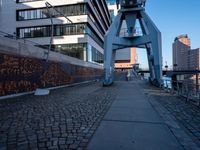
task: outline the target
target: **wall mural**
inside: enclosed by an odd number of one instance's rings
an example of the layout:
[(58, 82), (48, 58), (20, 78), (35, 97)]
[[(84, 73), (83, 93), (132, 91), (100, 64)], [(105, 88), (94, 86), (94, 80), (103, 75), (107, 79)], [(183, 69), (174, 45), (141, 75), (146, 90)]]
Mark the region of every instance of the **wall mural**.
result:
[(99, 69), (89, 68), (75, 65), (71, 64), (67, 64), (58, 62), (53, 62), (51, 61), (47, 62), (44, 60), (37, 59), (17, 56), (4, 54), (0, 53), (0, 96), (19, 93), (23, 92), (32, 91), (39, 87), (52, 87), (64, 85), (69, 84), (76, 83), (84, 81), (96, 79), (102, 77), (103, 73), (103, 70)]

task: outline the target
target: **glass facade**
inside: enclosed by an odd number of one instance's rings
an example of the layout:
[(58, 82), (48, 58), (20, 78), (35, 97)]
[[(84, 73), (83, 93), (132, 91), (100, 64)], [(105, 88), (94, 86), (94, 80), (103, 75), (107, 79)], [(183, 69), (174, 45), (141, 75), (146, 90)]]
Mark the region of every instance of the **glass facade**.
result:
[(52, 49), (55, 51), (63, 54), (66, 55), (77, 58), (83, 60), (87, 61), (85, 60), (87, 59), (86, 56), (86, 52), (87, 44), (85, 43), (78, 43), (76, 44), (66, 44), (54, 45), (53, 44)]
[[(62, 6), (53, 7), (56, 9), (60, 12), (66, 16), (71, 16), (84, 15), (88, 15), (89, 17), (92, 21), (100, 33), (101, 33), (102, 37), (105, 33), (100, 23), (101, 20), (97, 19), (92, 10), (86, 3), (83, 3), (81, 4), (70, 5)], [(17, 21), (35, 20), (36, 19), (44, 19), (49, 18), (49, 16), (46, 8), (36, 8), (38, 9), (21, 10), (17, 10)], [(61, 15), (56, 12), (51, 10), (52, 16), (55, 17), (61, 17)], [(100, 15), (99, 17), (101, 17)]]
[(103, 48), (103, 42), (101, 38), (99, 36), (89, 24), (88, 25), (86, 31), (88, 35), (90, 35), (93, 39), (93, 40), (97, 42), (100, 46), (101, 47)]
[(116, 0), (107, 0), (108, 5), (115, 5), (116, 4)]
[[(92, 46), (88, 43), (78, 43), (74, 44), (62, 44), (52, 45), (52, 51), (58, 52), (62, 54), (67, 55), (71, 57), (77, 58), (85, 61), (98, 63), (102, 64), (103, 62), (103, 57), (104, 57), (102, 53), (98, 51), (95, 47)], [(46, 45), (42, 46), (44, 48), (44, 47), (48, 48), (49, 46), (50, 45)]]
[(103, 54), (99, 52), (96, 48), (92, 47), (92, 62), (101, 63), (103, 63)]
[(17, 3), (29, 2), (40, 1), (42, 0), (16, 0)]
[[(36, 19), (44, 19), (49, 17), (48, 15), (47, 8), (38, 8), (40, 9), (24, 10), (18, 10), (17, 13), (17, 21), (31, 20)], [(83, 15), (87, 14), (86, 4), (77, 4), (75, 5), (71, 5), (55, 7), (56, 10), (57, 10), (66, 16)], [(53, 17), (60, 17), (61, 15), (56, 12), (56, 11), (50, 10), (52, 14)]]
[[(87, 34), (91, 36), (94, 40), (95, 41), (102, 47), (103, 47), (103, 42), (102, 40), (97, 34), (91, 27), (89, 24), (83, 23), (79, 23), (81, 24), (68, 24), (54, 25), (54, 36), (58, 36), (73, 35)], [(21, 28), (17, 28), (17, 36), (20, 38), (29, 38), (46, 37), (50, 37), (51, 35), (51, 26), (47, 25), (49, 26), (43, 26), (31, 27)]]
[[(92, 39), (93, 39), (96, 44), (102, 48), (103, 48), (103, 41), (102, 37), (104, 36), (110, 22), (110, 17), (106, 8), (105, 10), (105, 1), (92, 1), (85, 3), (79, 3), (67, 5), (55, 6), (55, 9), (62, 13), (62, 15), (53, 9), (50, 9), (50, 12), (53, 18), (62, 17), (63, 15), (68, 16), (72, 16), (87, 15), (90, 21), (91, 19), (90, 24), (85, 22), (80, 23), (66, 24), (53, 24), (53, 36), (81, 35), (83, 34), (88, 35)], [(91, 40), (85, 42), (87, 43), (70, 43), (56, 44), (52, 45), (52, 51), (58, 52), (60, 53), (86, 61), (96, 63), (103, 63), (103, 55), (97, 47), (91, 46), (95, 44), (91, 42), (90, 44)], [(34, 38), (51, 37), (52, 27), (49, 23), (48, 25), (37, 25), (26, 27), (21, 27), (17, 28), (16, 32), (18, 37), (23, 38)], [(46, 7), (38, 8), (31, 8), (16, 10), (16, 21), (24, 21), (25, 24), (27, 20), (37, 20), (46, 19), (50, 17)], [(16, 0), (17, 3), (39, 1), (41, 0)], [(49, 48), (49, 45), (38, 46), (44, 48)], [(45, 43), (48, 44), (50, 43)]]
[[(35, 27), (19, 28), (17, 29), (17, 33), (18, 37), (23, 38), (28, 38), (45, 37), (49, 37), (51, 33), (51, 26), (47, 25), (49, 26), (39, 26)], [(68, 24), (63, 24), (61, 25), (54, 25), (54, 36), (72, 35), (83, 34), (85, 33), (86, 25), (87, 24), (72, 24), (74, 25)]]

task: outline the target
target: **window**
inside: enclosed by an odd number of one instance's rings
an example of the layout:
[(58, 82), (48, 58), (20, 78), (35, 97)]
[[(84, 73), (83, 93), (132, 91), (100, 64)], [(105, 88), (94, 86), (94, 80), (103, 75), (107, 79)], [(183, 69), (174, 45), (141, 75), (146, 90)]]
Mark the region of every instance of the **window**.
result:
[(95, 62), (99, 63), (103, 63), (103, 54), (99, 52), (96, 48), (92, 47), (92, 61)]
[[(22, 28), (18, 28), (17, 31), (17, 36), (21, 38), (29, 38), (42, 37), (46, 37), (50, 36), (51, 32), (51, 26), (40, 26), (38, 27), (34, 27)], [(86, 25), (87, 24), (72, 24), (74, 25), (68, 24), (64, 24), (62, 25), (54, 25), (54, 36), (72, 35), (83, 34), (85, 33)]]
[[(98, 19), (95, 15), (91, 8), (85, 3), (81, 3), (83, 4), (78, 4), (62, 6), (58, 6), (54, 7), (56, 9), (66, 16), (81, 15), (88, 15), (89, 17), (92, 21), (98, 30), (102, 35), (102, 37), (105, 33), (101, 24), (100, 23), (101, 19)], [(40, 8), (36, 9), (22, 10), (17, 10), (17, 21), (21, 21), (37, 19), (44, 19), (49, 18), (48, 12), (46, 8)], [(52, 16), (55, 17), (60, 17), (61, 15), (56, 12), (52, 10), (49, 10), (52, 12)]]
[[(43, 19), (48, 18), (48, 12), (46, 8), (39, 8), (41, 9), (25, 10), (18, 10), (17, 13), (17, 21), (29, 20), (36, 19)], [(54, 7), (54, 8), (58, 10), (60, 12), (66, 16), (79, 15), (85, 15), (86, 13), (86, 4), (77, 4), (75, 5), (60, 6)], [(61, 15), (56, 12), (52, 10), (50, 10), (52, 14), (53, 17), (60, 17)]]
[[(92, 28), (89, 24), (83, 23), (79, 23), (81, 24), (68, 24), (54, 25), (54, 36), (60, 36), (71, 35), (88, 34), (95, 42), (99, 44), (99, 46), (103, 47), (103, 42), (101, 38), (99, 36)], [(20, 38), (28, 38), (45, 37), (50, 37), (51, 35), (51, 26), (47, 25), (49, 26), (43, 26), (31, 27), (21, 28), (17, 28), (17, 36)]]
[(113, 21), (115, 16), (114, 14), (114, 10), (109, 10), (110, 15), (112, 19)]
[(114, 0), (107, 0), (108, 5), (115, 5), (116, 3), (116, 1)]
[[(88, 60), (88, 59), (84, 57), (88, 57), (88, 53), (87, 56), (83, 53), (87, 51), (88, 44), (86, 43), (78, 43), (76, 44), (66, 44), (52, 45), (52, 51), (58, 52), (62, 54), (67, 55), (71, 57), (73, 57), (83, 60)], [(92, 62), (101, 63), (102, 65), (103, 61), (103, 57), (104, 57), (102, 53), (100, 52), (95, 48), (91, 46), (92, 50)], [(49, 46), (50, 45), (45, 45), (40, 47), (44, 47), (48, 48)]]
[(69, 44), (53, 45), (54, 52), (55, 51), (61, 53), (65, 55), (66, 55), (77, 58), (82, 60), (86, 60), (86, 58), (84, 58), (84, 51), (86, 51), (87, 44), (85, 43), (78, 43), (76, 44)]
[(29, 2), (40, 1), (42, 0), (16, 0), (17, 3)]

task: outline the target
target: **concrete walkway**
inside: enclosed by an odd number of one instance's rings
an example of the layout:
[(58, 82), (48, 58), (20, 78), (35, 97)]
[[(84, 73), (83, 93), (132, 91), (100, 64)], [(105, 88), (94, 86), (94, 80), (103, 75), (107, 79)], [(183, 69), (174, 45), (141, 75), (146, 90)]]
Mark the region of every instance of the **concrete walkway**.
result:
[(140, 80), (133, 80), (135, 81), (127, 82), (119, 81), (115, 84), (118, 84), (120, 89), (116, 98), (111, 107), (103, 119), (100, 125), (89, 144), (88, 147), (89, 150), (180, 150), (184, 148), (180, 145), (175, 137), (170, 131), (168, 127), (163, 120), (157, 113), (148, 101), (148, 97), (144, 93), (142, 87), (140, 87)]

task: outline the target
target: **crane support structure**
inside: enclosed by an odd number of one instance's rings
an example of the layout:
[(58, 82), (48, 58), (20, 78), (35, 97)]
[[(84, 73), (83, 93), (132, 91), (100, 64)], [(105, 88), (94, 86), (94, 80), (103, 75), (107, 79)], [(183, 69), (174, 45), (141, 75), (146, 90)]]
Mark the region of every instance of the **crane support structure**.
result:
[[(148, 61), (150, 72), (150, 80), (153, 84), (158, 86), (162, 84), (162, 57), (161, 34), (157, 27), (146, 13), (144, 8), (145, 6), (145, 0), (116, 0), (117, 6), (118, 8), (120, 4), (120, 8), (117, 15), (111, 25), (104, 38), (104, 68), (105, 74), (103, 84), (104, 86), (108, 86), (112, 84), (114, 80), (114, 67), (116, 51), (122, 48), (132, 47), (141, 48), (146, 48)], [(120, 32), (122, 24), (125, 20), (127, 27), (127, 36), (120, 36)], [(136, 33), (136, 21), (139, 22), (141, 29), (142, 33), (139, 37)]]

